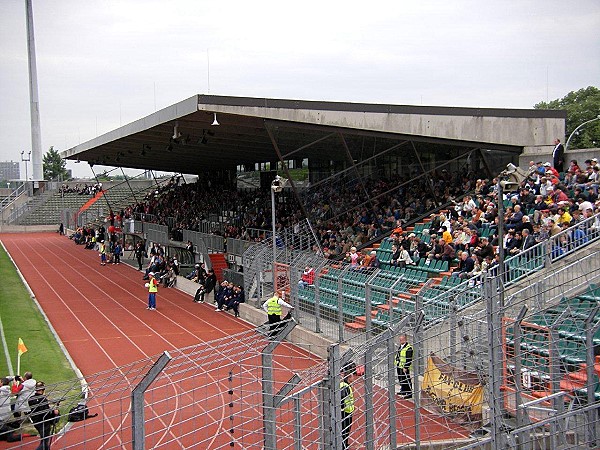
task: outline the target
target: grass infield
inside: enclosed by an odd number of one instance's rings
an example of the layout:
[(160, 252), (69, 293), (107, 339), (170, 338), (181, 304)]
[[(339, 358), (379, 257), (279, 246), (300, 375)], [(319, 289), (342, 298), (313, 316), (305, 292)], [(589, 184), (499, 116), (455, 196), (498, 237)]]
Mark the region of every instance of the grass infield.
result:
[[(78, 378), (74, 372), (36, 304), (30, 297), (28, 292), (17, 272), (15, 267), (2, 246), (0, 246), (0, 278), (2, 285), (0, 292), (0, 316), (6, 342), (12, 363), (12, 371), (16, 374), (18, 337), (22, 339), (28, 351), (21, 356), (21, 375), (26, 371), (31, 371), (36, 380), (43, 380), (47, 385)], [(4, 346), (2, 346), (0, 362), (0, 376), (10, 375)]]

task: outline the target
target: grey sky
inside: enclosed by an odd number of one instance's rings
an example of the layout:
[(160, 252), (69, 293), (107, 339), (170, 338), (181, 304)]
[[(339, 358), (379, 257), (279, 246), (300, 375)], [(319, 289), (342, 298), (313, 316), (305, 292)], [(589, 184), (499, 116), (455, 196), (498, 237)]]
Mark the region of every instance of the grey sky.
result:
[[(583, 87), (600, 85), (600, 0), (559, 1), (555, 0), (472, 0), (406, 0), (371, 2), (345, 1), (263, 2), (186, 0), (132, 1), (33, 0), (39, 87), (43, 152), (53, 145), (59, 152), (198, 93), (222, 95), (401, 104), (518, 108), (530, 108), (539, 101), (558, 98)], [(20, 160), (20, 152), (31, 148), (25, 18), (25, 0), (0, 0), (0, 160)], [(88, 176), (86, 165), (69, 163), (78, 176)]]

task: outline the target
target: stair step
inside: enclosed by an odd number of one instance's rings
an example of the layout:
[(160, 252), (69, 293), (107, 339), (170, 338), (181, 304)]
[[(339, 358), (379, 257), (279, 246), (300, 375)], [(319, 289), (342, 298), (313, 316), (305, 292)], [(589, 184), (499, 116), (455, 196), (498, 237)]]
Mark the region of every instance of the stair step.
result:
[(353, 323), (345, 323), (345, 327), (346, 327), (355, 331), (361, 331), (365, 330), (366, 326), (355, 322), (351, 322)]

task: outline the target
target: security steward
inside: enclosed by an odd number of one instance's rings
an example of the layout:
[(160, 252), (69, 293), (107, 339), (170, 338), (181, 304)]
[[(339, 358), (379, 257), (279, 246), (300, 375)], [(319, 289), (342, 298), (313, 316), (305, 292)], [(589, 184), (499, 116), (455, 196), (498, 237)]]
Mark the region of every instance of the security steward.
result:
[(149, 272), (149, 282), (145, 284), (148, 289), (148, 303), (147, 310), (156, 310), (156, 297), (158, 290), (158, 281), (156, 280), (154, 272)]
[(276, 334), (279, 328), (277, 324), (281, 321), (282, 307), (283, 306), (293, 310), (293, 306), (289, 304), (282, 299), (283, 294), (279, 292), (275, 292), (273, 296), (263, 303), (262, 308), (267, 313), (268, 317), (268, 322), (270, 325), (270, 336)]
[(347, 450), (349, 447), (349, 440), (352, 423), (352, 419), (355, 408), (355, 402), (353, 390), (351, 385), (356, 374), (356, 364), (350, 361), (343, 369), (343, 379), (340, 383), (341, 399), (341, 416), (342, 420), (341, 424), (342, 428), (341, 432), (342, 436), (342, 446), (343, 450)]
[(57, 408), (52, 409), (49, 404), (49, 400), (45, 395), (45, 383), (42, 381), (37, 381), (35, 388), (35, 393), (29, 398), (28, 403), (31, 410), (29, 417), (40, 436), (40, 443), (37, 450), (50, 450), (51, 440), (53, 432), (53, 428), (60, 413)]
[(400, 334), (399, 339), (400, 344), (395, 357), (395, 363), (398, 379), (400, 386), (400, 392), (397, 394), (406, 399), (412, 398), (412, 386), (410, 372), (413, 361), (413, 347), (407, 341), (407, 336), (404, 334)]

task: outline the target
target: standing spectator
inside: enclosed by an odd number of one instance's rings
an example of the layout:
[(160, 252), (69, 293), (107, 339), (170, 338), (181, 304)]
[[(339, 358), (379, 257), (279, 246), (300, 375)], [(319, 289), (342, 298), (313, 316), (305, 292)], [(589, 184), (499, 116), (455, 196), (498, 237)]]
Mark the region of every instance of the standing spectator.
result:
[(158, 282), (155, 278), (154, 272), (149, 272), (149, 282), (145, 284), (148, 289), (148, 305), (147, 310), (156, 310), (156, 295), (158, 291)]
[(120, 263), (120, 259), (123, 249), (121, 243), (121, 241), (117, 241), (114, 246), (113, 251), (113, 264), (118, 264)]
[(171, 261), (171, 266), (174, 272), (175, 276), (178, 276), (180, 273), (180, 265), (178, 260), (177, 257), (173, 257)]
[(553, 150), (553, 167), (559, 172), (563, 172), (564, 156), (565, 148), (557, 137), (554, 141), (555, 146)]
[[(186, 244), (186, 249), (190, 255), (191, 261), (194, 262), (195, 260), (194, 250), (194, 246), (192, 242), (188, 240)], [(185, 264), (185, 259), (184, 262)]]
[(410, 343), (408, 343), (406, 334), (400, 334), (399, 339), (400, 344), (395, 357), (395, 363), (400, 389), (399, 395), (406, 399), (412, 398), (412, 385), (410, 377), (410, 372), (413, 360), (413, 349)]
[(141, 272), (143, 270), (143, 266), (142, 262), (144, 257), (145, 257), (146, 252), (145, 251), (144, 244), (141, 240), (137, 242), (135, 249), (135, 256), (138, 264), (138, 268)]
[[(207, 276), (204, 283), (205, 293), (207, 294), (214, 291), (216, 287), (217, 282), (217, 278), (214, 272), (214, 269), (210, 268), (208, 272)], [(214, 296), (216, 293), (212, 295), (214, 299)]]
[(55, 419), (59, 417), (60, 413), (56, 408), (52, 409), (49, 404), (48, 398), (44, 395), (45, 391), (45, 385), (43, 381), (38, 381), (35, 386), (35, 394), (29, 398), (28, 403), (31, 410), (29, 417), (40, 436), (40, 445), (36, 448), (39, 450), (50, 450), (51, 440), (53, 432), (53, 427), (55, 423)]
[(356, 372), (356, 367), (354, 363), (348, 363), (343, 369), (343, 379), (340, 383), (341, 399), (341, 424), (342, 446), (343, 450), (347, 450), (349, 447), (349, 439), (351, 430), (353, 413), (355, 409), (355, 401), (352, 386)]

